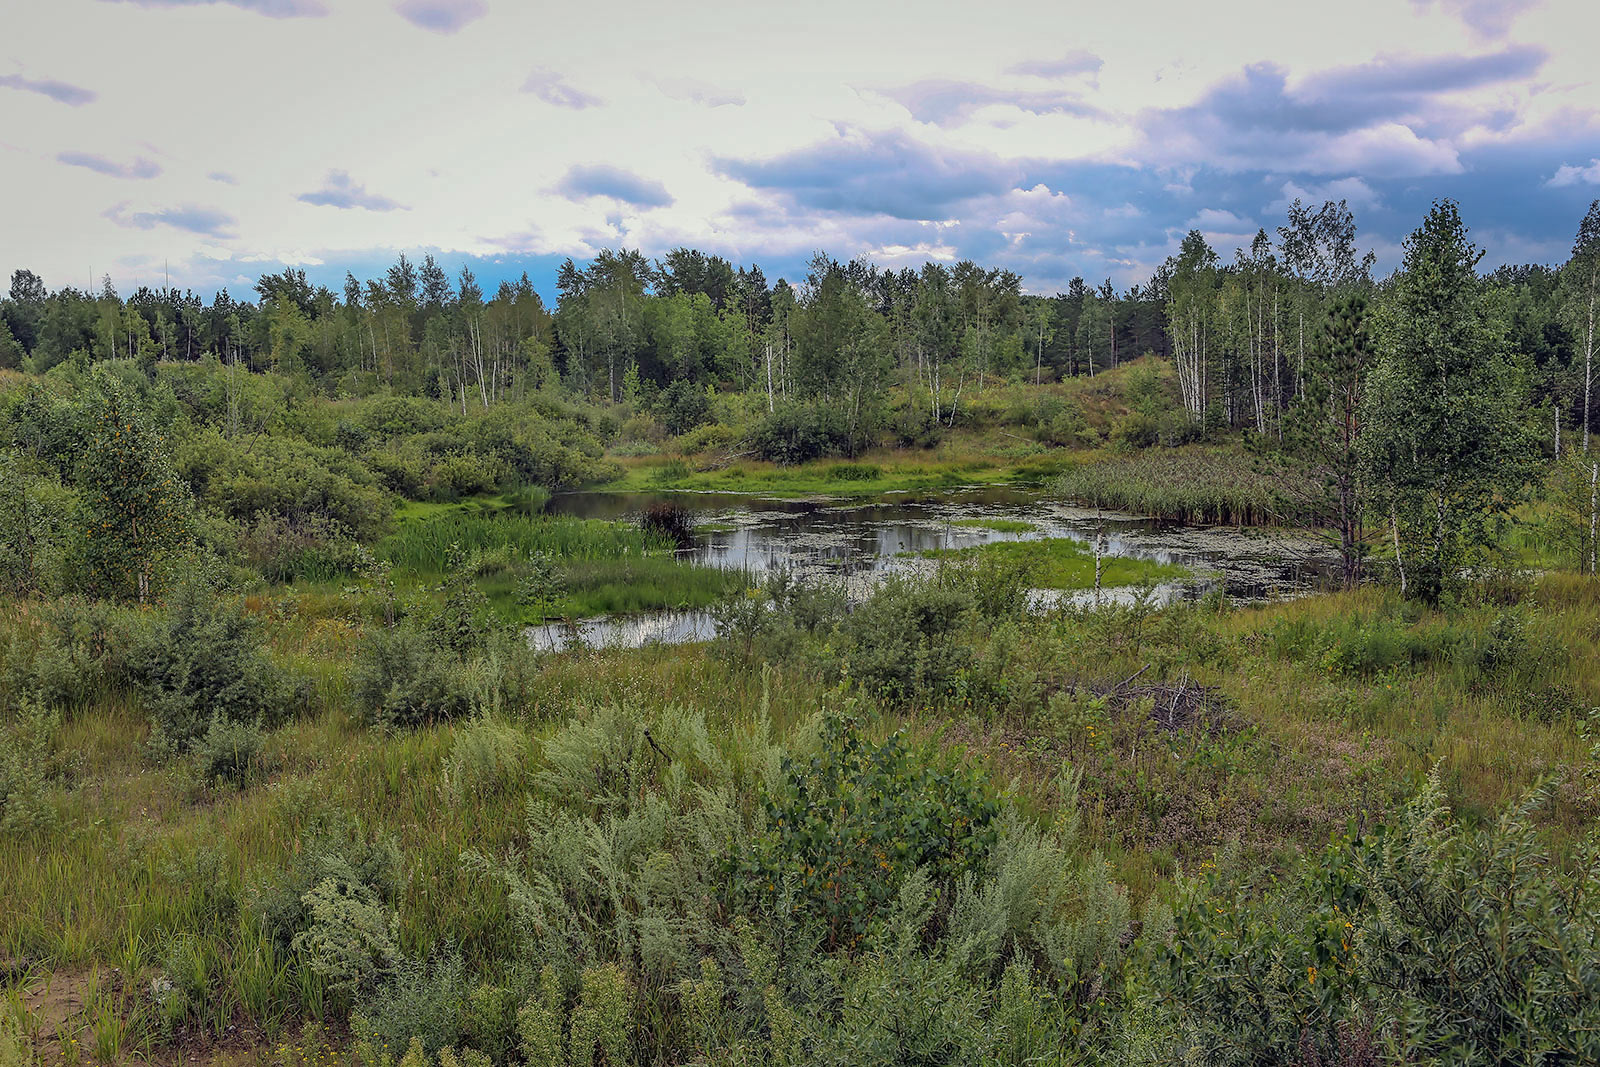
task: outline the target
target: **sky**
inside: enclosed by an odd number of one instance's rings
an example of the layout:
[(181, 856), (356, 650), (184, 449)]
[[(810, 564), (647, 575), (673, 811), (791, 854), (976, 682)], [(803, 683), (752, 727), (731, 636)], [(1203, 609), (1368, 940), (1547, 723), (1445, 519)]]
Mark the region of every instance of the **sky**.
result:
[(1121, 4), (817, 1), (800, 4), (531, 3), (511, 0), (12, 0), (0, 41), (0, 270), (34, 269), (51, 288), (112, 282), (125, 295), (140, 284), (246, 293), (261, 274), (292, 266), (337, 289), (347, 269), (366, 279), (405, 254), (473, 268), (489, 285), (525, 271), (548, 299), (559, 262), (625, 246), (653, 256), (687, 245), (794, 279), (815, 250), (895, 267), (968, 259), (1017, 271), (1029, 292), (1056, 293), (1075, 275), (1124, 287), (1145, 280), (1194, 228), (1227, 260), (1261, 228), (1273, 235), (1292, 200), (1346, 199), (1382, 273), (1400, 265), (1403, 241), (1438, 196), (1458, 199), (1485, 264), (1564, 261), (1587, 205), (1600, 196), (1600, 84), (1593, 75), (1600, 20), (1590, 0), (1357, 0), (1315, 5), (1247, 0)]

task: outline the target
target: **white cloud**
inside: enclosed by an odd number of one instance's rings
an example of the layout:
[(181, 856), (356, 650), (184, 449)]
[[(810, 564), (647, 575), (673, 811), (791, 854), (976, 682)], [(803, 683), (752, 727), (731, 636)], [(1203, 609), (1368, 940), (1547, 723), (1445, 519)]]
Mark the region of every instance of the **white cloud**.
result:
[(1600, 158), (1596, 158), (1589, 166), (1562, 165), (1546, 184), (1552, 187), (1562, 187), (1575, 185), (1580, 183), (1600, 185)]

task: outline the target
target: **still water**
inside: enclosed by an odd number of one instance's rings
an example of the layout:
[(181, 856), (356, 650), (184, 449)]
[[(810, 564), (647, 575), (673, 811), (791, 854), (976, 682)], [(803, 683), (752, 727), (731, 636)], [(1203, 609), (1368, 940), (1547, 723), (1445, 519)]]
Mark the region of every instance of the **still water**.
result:
[[(987, 487), (889, 496), (866, 501), (831, 499), (779, 500), (727, 494), (678, 493), (634, 494), (576, 492), (552, 497), (548, 512), (586, 518), (634, 521), (651, 505), (665, 503), (689, 508), (697, 528), (693, 546), (679, 553), (686, 562), (745, 570), (756, 576), (784, 570), (804, 580), (841, 581), (851, 596), (862, 596), (885, 574), (929, 567), (916, 554), (929, 549), (962, 548), (991, 542), (1064, 536), (1089, 544), (1102, 529), (1108, 555), (1142, 558), (1189, 567), (1196, 577), (1157, 587), (1158, 599), (1198, 598), (1220, 585), (1225, 595), (1242, 602), (1300, 594), (1328, 580), (1334, 563), (1330, 550), (1313, 537), (1275, 531), (1161, 524), (1136, 516), (1083, 509), (1024, 490)], [(529, 642), (540, 648), (623, 646), (703, 640), (714, 637), (714, 623), (705, 611), (684, 611), (586, 620), (528, 628)], [(962, 520), (1018, 520), (1036, 527), (1028, 532), (1004, 532), (957, 524)]]

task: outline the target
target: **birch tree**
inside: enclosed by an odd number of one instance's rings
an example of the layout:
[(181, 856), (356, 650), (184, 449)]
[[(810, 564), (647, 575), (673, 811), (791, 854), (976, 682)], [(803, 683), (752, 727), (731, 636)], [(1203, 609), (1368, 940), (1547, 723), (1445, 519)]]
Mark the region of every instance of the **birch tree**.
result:
[(1470, 241), (1455, 202), (1441, 199), (1405, 244), (1405, 265), (1379, 318), (1379, 359), (1361, 403), (1363, 468), (1381, 511), (1390, 517), (1397, 554), (1404, 556), (1408, 593), (1435, 603), (1494, 542), (1490, 519), (1508, 510), (1529, 473), (1532, 454), (1522, 377), (1506, 348), (1504, 326), (1492, 316), (1474, 268), (1484, 254)]

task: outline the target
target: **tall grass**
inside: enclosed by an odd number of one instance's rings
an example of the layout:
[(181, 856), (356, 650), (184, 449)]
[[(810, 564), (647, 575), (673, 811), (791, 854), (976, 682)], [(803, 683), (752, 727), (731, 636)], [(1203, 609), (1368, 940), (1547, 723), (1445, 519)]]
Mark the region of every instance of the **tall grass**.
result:
[(1237, 451), (1217, 449), (1152, 449), (1134, 454), (1099, 459), (1069, 468), (1053, 483), (1056, 494), (1084, 505), (1137, 513), (1161, 520), (1200, 524), (1227, 524), (1245, 526), (1296, 524), (1316, 520), (1304, 483), (1291, 472), (1269, 466), (1262, 460)]
[(593, 560), (643, 556), (646, 552), (674, 548), (668, 538), (648, 536), (635, 525), (562, 516), (530, 515), (506, 511), (482, 512), (450, 511), (406, 524), (376, 545), (376, 555), (389, 561), (402, 576), (431, 576), (442, 572), (452, 544), (468, 554), (513, 548), (524, 557), (543, 552), (564, 560)]

